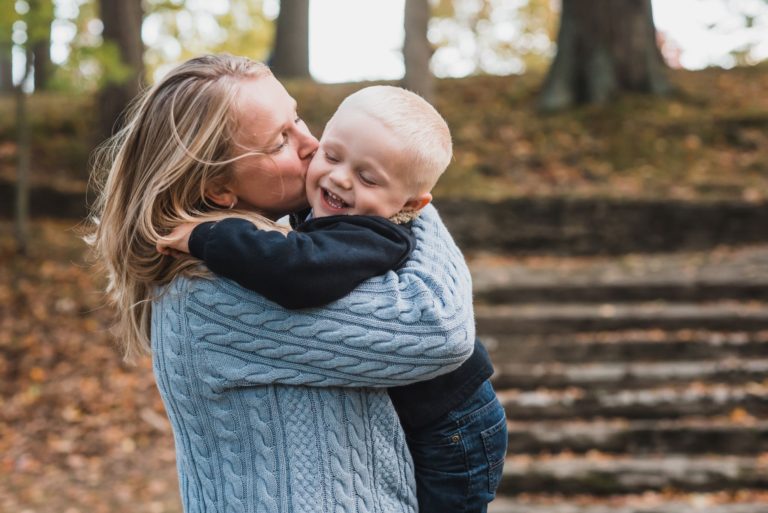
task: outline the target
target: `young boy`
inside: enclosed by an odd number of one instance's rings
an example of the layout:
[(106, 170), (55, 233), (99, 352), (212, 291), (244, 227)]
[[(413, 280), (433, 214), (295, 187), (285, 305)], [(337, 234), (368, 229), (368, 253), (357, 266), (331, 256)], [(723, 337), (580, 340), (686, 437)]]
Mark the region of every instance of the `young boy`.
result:
[[(432, 106), (414, 93), (392, 86), (375, 86), (362, 89), (344, 100), (327, 125), (306, 175), (307, 198), (312, 208), (310, 216), (287, 236), (275, 232), (261, 231), (248, 221), (236, 219), (178, 227), (157, 249), (183, 251), (203, 260), (212, 271), (231, 279), (290, 309), (319, 306), (344, 296), (366, 279), (400, 267), (414, 249), (415, 239), (410, 231), (410, 223), (431, 200), (430, 191), (452, 158), (451, 139), (447, 124)], [(506, 419), (489, 381), (493, 369), (484, 347), (477, 340), (473, 355), (456, 370), (430, 380), (388, 390), (404, 429), (415, 466), (419, 512), (484, 512), (493, 498), (501, 475), (507, 440)]]

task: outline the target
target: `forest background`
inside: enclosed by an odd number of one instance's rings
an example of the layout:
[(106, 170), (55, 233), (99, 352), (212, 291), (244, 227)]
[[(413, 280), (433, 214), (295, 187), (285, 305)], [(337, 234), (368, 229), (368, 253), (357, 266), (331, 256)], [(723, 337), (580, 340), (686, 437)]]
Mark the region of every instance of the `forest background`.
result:
[[(171, 433), (146, 360), (137, 367), (125, 365), (108, 330), (112, 314), (104, 307), (103, 280), (91, 272), (79, 234), (87, 209), (91, 151), (120, 126), (120, 114), (130, 100), (177, 62), (204, 52), (228, 52), (268, 61), (301, 105), (301, 114), (317, 136), (343, 96), (371, 82), (325, 83), (312, 79), (309, 40), (310, 0), (231, 0), (216, 2), (191, 0), (0, 0), (0, 423), (0, 511), (56, 512), (179, 511)], [(698, 0), (702, 8), (717, 5), (722, 16), (703, 20), (702, 35), (724, 41), (719, 57), (700, 69), (686, 69), (685, 48), (668, 33), (655, 30), (651, 0), (408, 0), (403, 3), (403, 47), (392, 50), (405, 75), (384, 81), (404, 85), (428, 97), (446, 117), (455, 140), (455, 159), (435, 190), (437, 206), (451, 205), (467, 218), (478, 205), (520, 205), (530, 210), (554, 202), (672, 202), (676, 205), (726, 205), (764, 210), (768, 197), (768, 125), (768, 0)], [(348, 16), (335, 20), (339, 28), (377, 24), (349, 1)], [(497, 231), (524, 232), (526, 227), (509, 223), (491, 227)], [(489, 237), (466, 251), (482, 250)], [(630, 234), (640, 241), (649, 233)]]

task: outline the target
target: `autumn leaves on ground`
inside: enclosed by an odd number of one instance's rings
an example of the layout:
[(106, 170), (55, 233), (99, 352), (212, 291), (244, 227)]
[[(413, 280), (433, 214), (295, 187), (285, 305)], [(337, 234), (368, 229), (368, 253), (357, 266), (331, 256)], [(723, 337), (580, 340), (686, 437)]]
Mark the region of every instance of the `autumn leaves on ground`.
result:
[(0, 223), (0, 425), (0, 511), (20, 513), (26, 511), (61, 513), (180, 512), (175, 472), (173, 440), (151, 373), (151, 363), (144, 359), (136, 367), (124, 365), (108, 332), (110, 314), (104, 306), (100, 280), (84, 260), (85, 245), (78, 239), (73, 221), (35, 223), (30, 257), (23, 259), (13, 257), (9, 223)]

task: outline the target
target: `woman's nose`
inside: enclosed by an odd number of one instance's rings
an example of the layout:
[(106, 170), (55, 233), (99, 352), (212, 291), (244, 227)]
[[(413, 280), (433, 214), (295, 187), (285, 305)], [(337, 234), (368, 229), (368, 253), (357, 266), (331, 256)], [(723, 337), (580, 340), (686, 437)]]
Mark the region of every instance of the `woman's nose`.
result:
[(300, 132), (299, 139), (298, 153), (301, 159), (307, 159), (312, 157), (317, 149), (319, 144), (318, 140), (311, 133), (308, 128), (306, 128)]

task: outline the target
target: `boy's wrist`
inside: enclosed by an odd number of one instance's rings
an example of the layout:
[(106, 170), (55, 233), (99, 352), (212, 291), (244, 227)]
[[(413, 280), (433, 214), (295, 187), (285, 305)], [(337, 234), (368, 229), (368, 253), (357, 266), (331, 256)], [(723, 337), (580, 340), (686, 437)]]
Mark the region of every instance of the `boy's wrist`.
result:
[(205, 250), (205, 245), (211, 236), (210, 232), (217, 222), (211, 221), (198, 224), (191, 232), (188, 243), (189, 253), (193, 256), (199, 259), (203, 259)]

